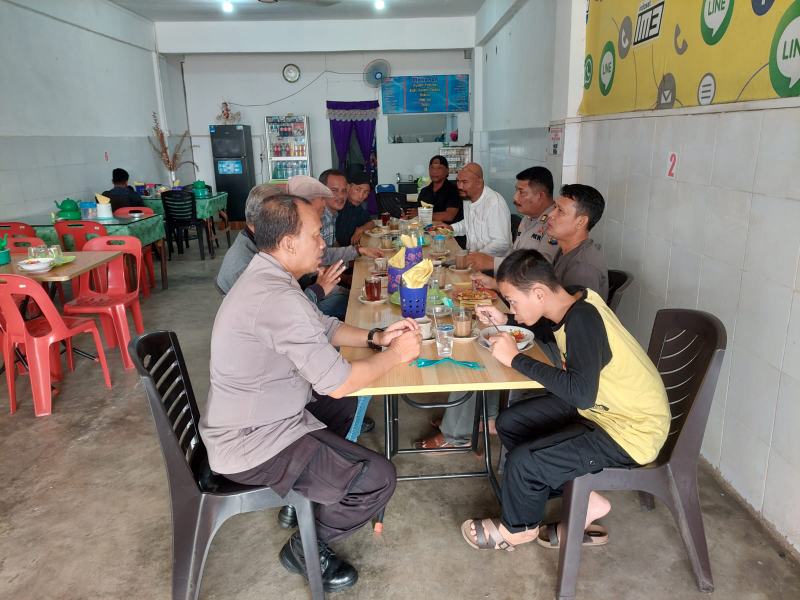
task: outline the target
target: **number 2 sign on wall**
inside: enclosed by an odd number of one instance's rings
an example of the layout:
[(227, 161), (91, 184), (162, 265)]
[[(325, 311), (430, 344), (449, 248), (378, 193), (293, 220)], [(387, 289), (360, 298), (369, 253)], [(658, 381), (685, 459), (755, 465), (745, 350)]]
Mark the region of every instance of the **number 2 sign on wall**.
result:
[(677, 172), (677, 168), (678, 158), (676, 152), (670, 152), (668, 155), (667, 167), (666, 176), (669, 178), (676, 178)]

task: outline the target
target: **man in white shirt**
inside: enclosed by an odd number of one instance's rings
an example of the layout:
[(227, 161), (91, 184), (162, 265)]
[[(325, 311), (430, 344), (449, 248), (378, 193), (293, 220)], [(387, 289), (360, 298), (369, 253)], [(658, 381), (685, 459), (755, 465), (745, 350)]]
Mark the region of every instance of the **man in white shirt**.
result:
[(476, 163), (468, 163), (459, 171), (456, 181), (460, 196), (464, 199), (464, 219), (451, 225), (456, 236), (466, 236), (468, 252), (478, 252), (493, 256), (504, 257), (509, 251), (512, 245), (509, 208), (503, 197), (484, 184), (482, 168)]

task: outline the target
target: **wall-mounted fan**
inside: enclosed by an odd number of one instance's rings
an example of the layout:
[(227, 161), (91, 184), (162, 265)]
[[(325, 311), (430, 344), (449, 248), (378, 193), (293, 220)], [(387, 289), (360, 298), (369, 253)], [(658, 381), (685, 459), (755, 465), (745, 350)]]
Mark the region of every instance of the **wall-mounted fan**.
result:
[(296, 3), (301, 4), (310, 4), (322, 7), (326, 7), (335, 5), (340, 3), (341, 0), (257, 0), (260, 2), (266, 4), (276, 4), (280, 2)]
[(363, 79), (365, 84), (371, 87), (379, 87), (384, 79), (388, 78), (390, 75), (390, 64), (385, 59), (377, 59), (370, 62), (366, 67), (363, 73)]

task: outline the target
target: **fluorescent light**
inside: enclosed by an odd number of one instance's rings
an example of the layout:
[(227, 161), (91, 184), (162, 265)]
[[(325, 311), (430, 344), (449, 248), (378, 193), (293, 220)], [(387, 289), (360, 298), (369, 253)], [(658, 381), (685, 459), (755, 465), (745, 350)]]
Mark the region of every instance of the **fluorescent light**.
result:
[(222, 8), (223, 12), (228, 13), (232, 13), (234, 9), (233, 3), (231, 1), (227, 0), (222, 2)]
[(375, 8), (378, 10), (382, 10), (385, 8), (385, 4), (384, 0), (376, 0), (374, 4)]

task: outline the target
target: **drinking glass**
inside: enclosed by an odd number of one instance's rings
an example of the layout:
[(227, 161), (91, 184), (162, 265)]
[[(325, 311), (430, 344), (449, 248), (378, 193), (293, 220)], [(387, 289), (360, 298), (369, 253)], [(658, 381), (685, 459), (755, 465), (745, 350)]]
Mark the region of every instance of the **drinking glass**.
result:
[(32, 246), (28, 248), (28, 258), (49, 258), (49, 251), (48, 247), (44, 246)]
[(462, 249), (457, 251), (455, 255), (455, 268), (461, 270), (467, 269), (467, 257), (468, 253), (467, 250)]
[(62, 248), (58, 245), (51, 245), (48, 250), (48, 255), (57, 261), (62, 257)]
[(436, 326), (436, 342), (438, 355), (442, 358), (452, 356), (453, 346), (454, 326), (449, 324), (445, 324)]
[(381, 247), (384, 249), (392, 249), (393, 247), (393, 239), (391, 235), (384, 235), (381, 239)]
[(437, 235), (433, 237), (431, 248), (431, 252), (434, 254), (444, 254), (446, 247), (446, 241), (444, 237), (445, 236)]
[(380, 215), (382, 225), (385, 226), (389, 224), (391, 216), (389, 212), (385, 212)]
[(453, 320), (455, 327), (454, 335), (459, 338), (470, 337), (472, 333), (472, 312), (464, 307), (458, 307), (453, 314)]
[(365, 278), (365, 292), (366, 300), (371, 301), (377, 301), (381, 299), (381, 281), (379, 277), (373, 276)]

